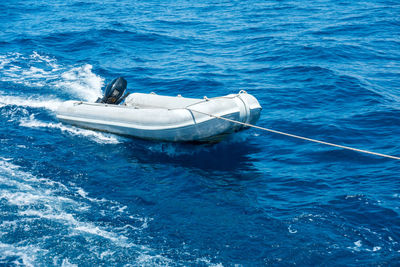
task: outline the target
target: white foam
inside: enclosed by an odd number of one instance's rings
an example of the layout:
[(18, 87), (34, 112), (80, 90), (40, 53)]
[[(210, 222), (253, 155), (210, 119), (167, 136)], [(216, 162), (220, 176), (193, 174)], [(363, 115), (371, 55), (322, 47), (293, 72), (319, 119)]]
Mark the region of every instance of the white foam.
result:
[(10, 161), (14, 160), (12, 158), (8, 158), (0, 157), (0, 170), (4, 171), (9, 174), (11, 174), (13, 176), (15, 175), (14, 171), (19, 168), (18, 166), (11, 163)]
[(88, 193), (82, 189), (83, 188), (78, 187), (77, 193), (83, 198), (89, 200), (91, 202), (98, 202), (96, 203), (103, 202), (107, 202), (107, 200), (103, 198), (101, 199), (94, 198), (88, 197)]
[(359, 240), (352, 243), (356, 246), (352, 247), (347, 247), (348, 249), (356, 251), (360, 251), (362, 249), (360, 249), (362, 246), (362, 242), (363, 241)]
[(77, 266), (79, 265), (70, 263), (68, 258), (64, 258), (66, 259), (63, 259), (61, 266), (64, 267), (79, 267)]
[[(66, 92), (70, 94), (72, 98), (77, 98), (89, 101), (95, 101), (101, 94), (101, 89), (103, 85), (103, 79), (92, 72), (92, 66), (88, 64), (81, 66), (64, 67), (58, 64), (56, 59), (34, 51), (31, 55), (27, 56), (17, 53), (9, 53), (4, 55), (0, 55), (0, 81), (7, 81), (28, 86), (42, 87), (45, 86)], [(26, 109), (10, 109), (3, 111), (2, 109), (1, 115), (7, 117), (9, 121), (20, 120), (20, 125), (25, 127), (36, 128), (50, 128), (59, 130), (74, 135), (87, 137), (99, 143), (112, 144), (119, 143), (118, 139), (114, 135), (88, 130), (51, 122), (43, 122), (27, 118), (20, 119), (20, 113), (29, 113)], [(23, 108), (43, 108), (54, 112), (63, 101), (53, 96), (48, 97), (33, 95), (26, 97), (6, 95), (4, 92), (0, 92), (0, 107), (9, 106), (15, 106)]]
[[(15, 205), (20, 207), (27, 206), (40, 203), (46, 205), (47, 203), (56, 202), (61, 202), (65, 204), (70, 204), (77, 206), (78, 204), (74, 201), (71, 199), (60, 196), (45, 195), (37, 194), (37, 192), (33, 191), (35, 193), (29, 192), (16, 192), (0, 191), (0, 198), (3, 199), (7, 200), (11, 205)], [(27, 189), (31, 189), (33, 187), (31, 187)]]
[(30, 193), (19, 192), (13, 193), (7, 192), (3, 192), (0, 194), (0, 198), (3, 199), (7, 200), (10, 204), (15, 205), (21, 206), (26, 205), (31, 205), (31, 204), (39, 202), (39, 200), (42, 200), (42, 197), (38, 195), (34, 195)]
[(22, 84), (29, 87), (47, 87), (59, 89), (70, 94), (72, 97), (76, 97), (83, 100), (93, 101), (101, 96), (101, 89), (104, 83), (104, 79), (92, 72), (92, 65), (86, 64), (79, 66), (60, 66), (55, 58), (39, 54), (38, 52), (34, 51), (31, 55), (27, 56), (17, 53), (9, 53), (4, 55), (0, 55), (0, 81), (11, 82), (17, 84)]
[(0, 55), (0, 70), (2, 69), (9, 64), (14, 61), (18, 59), (22, 54), (14, 52), (15, 53), (9, 53), (5, 55)]
[(35, 51), (29, 56), (25, 56), (21, 54), (17, 53), (9, 53), (5, 55), (0, 55), (0, 65), (1, 81), (5, 81), (12, 82), (18, 84), (23, 84), (30, 87), (42, 87), (49, 84), (50, 81), (57, 78), (57, 71), (59, 70), (58, 65), (54, 62), (57, 60), (51, 58), (47, 56), (41, 56)]
[(297, 233), (297, 230), (296, 229), (292, 229), (292, 225), (289, 225), (288, 228), (289, 233), (293, 234)]
[[(71, 202), (75, 203), (74, 207), (78, 206), (80, 205), (72, 200), (64, 201), (50, 196), (46, 196), (41, 194), (37, 196), (42, 198), (41, 200), (31, 198), (30, 199), (31, 204), (37, 204), (40, 203), (47, 208), (39, 210), (27, 208), (26, 210), (20, 211), (18, 212), (19, 216), (25, 217), (45, 219), (62, 223), (67, 226), (68, 226), (71, 232), (71, 235), (82, 235), (82, 233), (93, 236), (97, 236), (103, 238), (112, 242), (116, 245), (122, 247), (131, 247), (136, 245), (128, 243), (128, 238), (120, 234), (115, 233), (107, 230), (90, 222), (84, 222), (77, 219), (74, 215), (63, 210), (63, 206), (65, 206), (67, 202)], [(37, 203), (34, 202), (35, 199), (38, 200)], [(24, 205), (27, 203), (23, 203)]]
[(99, 227), (89, 223), (78, 223), (80, 224), (75, 224), (74, 230), (76, 231), (83, 232), (88, 233), (86, 234), (96, 235), (109, 240), (118, 245), (124, 247), (128, 247), (132, 246), (127, 243), (126, 244), (127, 238), (126, 236), (116, 234), (112, 232), (104, 230)]
[(77, 191), (77, 192), (81, 197), (86, 198), (87, 196), (87, 192), (86, 192), (81, 188), (80, 187)]
[(115, 251), (112, 251), (108, 250), (103, 252), (100, 254), (100, 259), (102, 259), (102, 261), (105, 257), (109, 257), (114, 255)]
[[(10, 206), (17, 206), (9, 211), (16, 219), (12, 221), (3, 221), (0, 225), (0, 236), (4, 233), (9, 234), (22, 228), (27, 232), (32, 231), (29, 226), (48, 220), (54, 225), (62, 225), (64, 231), (69, 232), (63, 237), (68, 239), (68, 236), (78, 236), (84, 238), (89, 245), (96, 241), (94, 255), (103, 260), (113, 257), (114, 251), (118, 251), (118, 247), (130, 251), (134, 254), (138, 253), (137, 262), (139, 266), (151, 266), (158, 265), (163, 266), (174, 265), (171, 260), (155, 253), (151, 248), (133, 243), (125, 234), (129, 235), (139, 229), (128, 224), (122, 227), (108, 226), (85, 218), (81, 212), (83, 208), (85, 212), (102, 212), (97, 209), (93, 209), (94, 206), (105, 205), (108, 210), (117, 210), (120, 217), (121, 213), (131, 218), (123, 205), (102, 199), (105, 203), (99, 203), (97, 199), (89, 198), (87, 193), (81, 188), (68, 188), (64, 185), (46, 178), (37, 177), (28, 172), (24, 171), (18, 166), (13, 164), (11, 158), (0, 157), (0, 183), (6, 186), (0, 186), (0, 199)], [(42, 259), (50, 257), (55, 259), (54, 263), (65, 266), (74, 266), (68, 258), (51, 256), (52, 252), (41, 248), (48, 243), (48, 239), (58, 237), (47, 236), (29, 240), (31, 246), (22, 246), (18, 243), (10, 245), (0, 244), (0, 259), (7, 260), (11, 257), (17, 257), (17, 265), (36, 266)], [(112, 243), (104, 247), (96, 245), (98, 241), (104, 244)], [(145, 223), (149, 220), (141, 218)]]
[(57, 99), (44, 99), (40, 97), (31, 96), (26, 98), (24, 97), (12, 96), (0, 94), (0, 105), (5, 106), (9, 106), (11, 105), (24, 107), (39, 108), (44, 108), (53, 111), (57, 110), (57, 109), (62, 102), (61, 100)]
[(33, 52), (30, 56), (30, 58), (35, 59), (39, 61), (42, 61), (46, 63), (54, 69), (52, 70), (55, 70), (59, 68), (59, 66), (56, 62), (56, 59), (52, 58), (48, 56), (44, 56), (39, 54), (35, 51), (33, 51)]
[(381, 250), (381, 247), (377, 246), (374, 246), (373, 249), (374, 252), (377, 251)]
[(362, 246), (362, 242), (363, 241), (359, 240), (355, 242), (354, 241), (354, 245), (359, 248), (360, 247)]
[(143, 253), (144, 254), (140, 254), (136, 259), (136, 266), (169, 266), (174, 265), (174, 262), (172, 260), (165, 257), (161, 255), (150, 255)]
[(94, 131), (85, 129), (83, 129), (72, 126), (65, 125), (61, 123), (45, 122), (35, 119), (33, 113), (28, 119), (24, 118), (20, 120), (20, 126), (31, 128), (46, 128), (57, 129), (63, 132), (67, 132), (69, 134), (77, 136), (89, 137), (91, 139), (99, 143), (106, 144), (116, 144), (120, 142), (115, 135), (109, 134)]
[[(67, 187), (60, 183), (44, 178), (39, 178), (29, 173), (22, 171), (19, 166), (15, 165), (10, 162), (12, 159), (0, 157), (0, 181), (8, 181), (6, 184), (10, 186), (12, 185), (16, 186), (19, 190), (17, 191), (26, 190), (33, 190), (32, 183), (49, 186), (54, 190), (59, 189), (63, 190), (68, 191)], [(14, 179), (8, 179), (11, 175)]]
[(60, 88), (67, 89), (68, 91), (73, 93), (80, 98), (89, 101), (94, 101), (102, 95), (101, 89), (103, 85), (103, 79), (92, 72), (92, 66), (88, 64), (80, 67), (76, 67), (61, 74), (62, 79), (55, 84), (55, 86)]
[[(15, 179), (21, 178), (25, 181), (34, 182), (36, 186), (23, 187), (19, 187), (20, 183), (11, 183), (7, 186), (13, 185), (17, 187), (12, 190), (10, 188), (0, 189), (0, 199), (7, 201), (9, 205), (18, 206), (18, 216), (24, 218), (38, 218), (61, 222), (65, 225), (69, 226), (72, 232), (83, 232), (87, 234), (98, 236), (109, 240), (120, 246), (127, 247), (131, 246), (127, 241), (126, 237), (109, 231), (90, 222), (83, 222), (77, 219), (74, 214), (66, 211), (64, 207), (72, 207), (76, 210), (80, 210), (80, 207), (87, 205), (79, 202), (67, 197), (56, 195), (57, 191), (47, 185), (55, 183), (49, 183), (41, 184), (46, 178), (37, 178), (28, 173), (19, 170), (18, 166), (6, 161), (0, 160), (0, 169), (4, 174), (13, 173), (15, 178), (7, 180), (15, 181)], [(0, 171), (0, 177), (4, 177)]]
[(1, 259), (5, 259), (8, 257), (17, 257), (17, 259), (12, 262), (16, 265), (33, 266), (37, 265), (35, 263), (37, 256), (40, 252), (46, 252), (46, 250), (37, 247), (32, 245), (26, 246), (17, 246), (8, 244), (0, 243), (0, 261)]
[(223, 265), (224, 264), (220, 263), (215, 264), (211, 263), (210, 259), (206, 258), (207, 257), (204, 257), (196, 259), (196, 263), (202, 265), (206, 264), (207, 266), (214, 267), (223, 267)]
[(127, 242), (127, 237), (119, 234), (108, 231), (103, 228), (92, 223), (79, 221), (73, 214), (66, 212), (62, 210), (62, 205), (66, 204), (62, 201), (47, 201), (51, 198), (48, 198), (46, 202), (46, 209), (39, 210), (29, 209), (19, 212), (20, 216), (30, 217), (34, 217), (53, 221), (57, 221), (69, 226), (72, 233), (74, 235), (78, 233), (82, 234), (83, 233), (100, 237), (109, 240), (119, 246), (124, 247), (128, 247), (132, 246)]

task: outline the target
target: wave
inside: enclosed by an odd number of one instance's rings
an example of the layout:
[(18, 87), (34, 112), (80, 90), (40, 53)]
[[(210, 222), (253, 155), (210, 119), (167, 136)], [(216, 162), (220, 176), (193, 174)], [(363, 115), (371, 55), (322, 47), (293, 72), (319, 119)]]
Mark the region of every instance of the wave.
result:
[[(34, 114), (27, 108), (44, 109), (55, 112), (59, 106), (63, 101), (58, 95), (63, 96), (65, 93), (77, 98), (89, 101), (95, 101), (101, 94), (101, 90), (103, 83), (103, 79), (92, 72), (92, 66), (88, 64), (76, 67), (71, 67), (61, 66), (55, 58), (35, 52), (27, 56), (20, 53), (8, 53), (4, 55), (0, 55), (0, 81), (13, 84), (13, 96), (4, 90), (0, 92), (0, 108), (17, 106), (21, 108), (16, 108), (2, 110), (1, 116), (9, 117), (9, 121), (19, 121), (20, 126), (32, 128), (44, 128), (57, 129), (72, 135), (87, 137), (96, 142), (104, 144), (115, 144), (120, 143), (119, 139), (114, 135), (82, 129), (56, 122), (47, 122), (36, 120)], [(25, 90), (18, 84), (28, 87), (29, 95), (25, 92), (16, 92), (15, 88), (21, 90)], [(34, 89), (41, 90), (35, 94)], [(43, 95), (44, 88), (46, 93), (49, 92), (47, 95)]]
[(0, 81), (23, 85), (32, 88), (48, 88), (54, 93), (59, 93), (53, 89), (58, 89), (65, 93), (83, 100), (92, 101), (96, 100), (101, 94), (101, 89), (104, 83), (104, 79), (93, 72), (91, 64), (85, 64), (81, 66), (61, 66), (56, 59), (49, 56), (39, 54), (35, 50), (31, 55), (27, 56), (20, 53), (8, 53), (4, 55), (0, 55)]
[(65, 125), (61, 123), (47, 122), (36, 120), (34, 114), (30, 114), (29, 118), (22, 118), (19, 125), (24, 127), (33, 128), (44, 128), (57, 129), (63, 132), (76, 136), (80, 136), (87, 137), (99, 143), (106, 144), (116, 144), (120, 143), (119, 139), (115, 135), (104, 133), (93, 131), (91, 130), (78, 128), (73, 126)]
[[(22, 246), (18, 246), (4, 243), (0, 242), (0, 263), (4, 263), (8, 266), (15, 265), (34, 266), (37, 259), (37, 254), (46, 252), (46, 250), (37, 247), (32, 245)], [(13, 259), (9, 261), (6, 259)]]
[(0, 107), (9, 106), (17, 106), (35, 108), (43, 108), (47, 109), (51, 111), (56, 111), (59, 106), (62, 102), (61, 100), (57, 99), (45, 99), (42, 97), (34, 96), (24, 97), (5, 95), (1, 92), (0, 93)]
[(63, 124), (60, 122), (46, 122), (35, 119), (35, 115), (25, 108), (46, 109), (54, 113), (62, 102), (60, 99), (53, 99), (47, 100), (36, 96), (24, 97), (4, 95), (0, 92), (0, 109), (9, 106), (15, 106), (19, 108), (6, 109), (2, 109), (0, 114), (10, 122), (15, 120), (19, 125), (19, 126), (31, 128), (44, 128), (60, 130), (62, 132), (75, 136), (86, 137), (100, 144), (118, 144), (123, 137), (117, 137), (116, 135), (78, 128), (73, 126)]
[[(121, 204), (103, 199), (100, 203), (96, 198), (87, 198), (88, 193), (81, 188), (72, 186), (67, 186), (47, 178), (38, 177), (24, 170), (19, 166), (12, 163), (13, 159), (0, 157), (0, 205), (4, 219), (0, 224), (0, 235), (3, 239), (9, 236), (13, 236), (14, 243), (7, 243), (0, 242), (0, 263), (17, 263), (23, 265), (32, 266), (49, 261), (56, 265), (67, 262), (73, 263), (69, 256), (69, 251), (68, 247), (77, 245), (79, 250), (96, 252), (89, 255), (85, 254), (92, 263), (100, 263), (106, 260), (111, 260), (114, 255), (120, 255), (130, 258), (130, 262), (139, 261), (148, 264), (156, 263), (160, 265), (171, 263), (170, 259), (158, 254), (152, 249), (146, 246), (135, 244), (129, 236), (136, 233), (140, 234), (142, 227), (134, 227), (129, 224), (136, 220), (140, 223), (144, 221), (143, 227), (147, 227), (148, 220), (129, 214)], [(101, 223), (104, 211), (112, 211), (113, 216), (120, 216), (130, 218), (121, 222), (121, 227), (108, 226), (108, 224)], [(80, 243), (74, 243), (78, 236)], [(95, 221), (91, 220), (92, 216), (96, 217)], [(53, 247), (48, 245), (54, 243)], [(81, 197), (82, 193), (86, 197)]]
[(103, 85), (103, 79), (92, 72), (92, 66), (86, 63), (84, 66), (78, 67), (73, 68), (61, 74), (61, 79), (55, 83), (55, 87), (60, 88), (64, 90), (68, 88), (70, 92), (82, 99), (89, 101), (95, 101), (102, 94), (101, 89)]

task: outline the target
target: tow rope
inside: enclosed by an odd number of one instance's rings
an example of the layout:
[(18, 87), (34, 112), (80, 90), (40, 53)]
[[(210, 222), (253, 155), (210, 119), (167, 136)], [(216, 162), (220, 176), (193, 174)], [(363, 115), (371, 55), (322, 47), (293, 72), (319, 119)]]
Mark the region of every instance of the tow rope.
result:
[(400, 160), (400, 157), (385, 154), (364, 150), (350, 147), (332, 143), (314, 139), (300, 136), (271, 129), (254, 125), (234, 120), (215, 115), (209, 114), (201, 111), (193, 110), (195, 109), (186, 108), (189, 110), (195, 112), (215, 118), (250, 127), (265, 131), (290, 137), (304, 140), (308, 141), (322, 144), (330, 146), (354, 151), (362, 153), (369, 154), (382, 157)]

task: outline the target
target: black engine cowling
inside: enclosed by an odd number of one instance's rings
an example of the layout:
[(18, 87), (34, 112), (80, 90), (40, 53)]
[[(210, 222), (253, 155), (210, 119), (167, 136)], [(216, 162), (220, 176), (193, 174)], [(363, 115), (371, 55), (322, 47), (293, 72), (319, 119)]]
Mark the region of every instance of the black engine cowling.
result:
[(123, 98), (123, 95), (127, 87), (127, 81), (122, 77), (118, 77), (106, 86), (103, 98), (98, 98), (96, 102), (97, 103), (114, 104), (118, 104), (122, 102), (122, 100), (127, 96), (126, 94)]

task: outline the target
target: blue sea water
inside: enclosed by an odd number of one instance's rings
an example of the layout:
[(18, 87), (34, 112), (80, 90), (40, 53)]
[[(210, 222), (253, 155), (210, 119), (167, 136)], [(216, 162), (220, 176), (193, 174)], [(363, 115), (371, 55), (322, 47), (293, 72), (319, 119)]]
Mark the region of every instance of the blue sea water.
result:
[(0, 201), (0, 265), (13, 266), (289, 266), (319, 265), (383, 266), (400, 264), (400, 166), (398, 161), (320, 145), (250, 129), (213, 145), (177, 144), (145, 141), (82, 129), (60, 123), (55, 117), (55, 110), (62, 101), (76, 99), (92, 101), (101, 95), (104, 85), (117, 76), (126, 77), (130, 91), (192, 97), (213, 97), (245, 90), (257, 97), (263, 109), (258, 125), (308, 137), (393, 155), (400, 156), (400, 2), (384, 0), (336, 1), (331, 0), (305, 1), (296, 0), (202, 1), (148, 1), (8, 0), (0, 3)]

